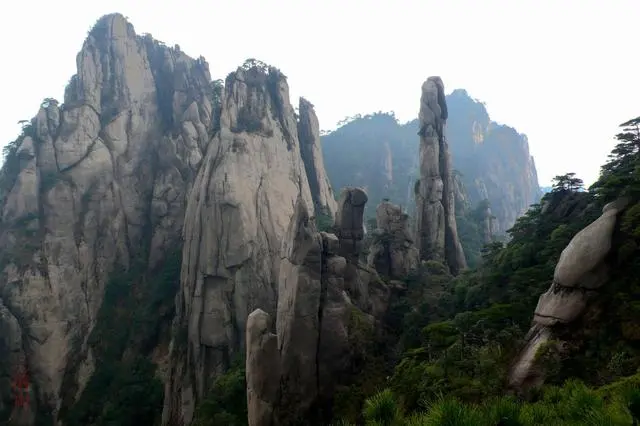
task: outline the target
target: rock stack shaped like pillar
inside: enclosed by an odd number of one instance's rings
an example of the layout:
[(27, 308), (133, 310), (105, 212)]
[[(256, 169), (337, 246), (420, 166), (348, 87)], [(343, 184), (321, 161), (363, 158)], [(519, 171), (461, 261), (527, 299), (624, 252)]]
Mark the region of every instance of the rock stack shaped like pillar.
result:
[(447, 264), (454, 275), (467, 267), (465, 256), (458, 237), (455, 215), (455, 205), (451, 161), (445, 134), (445, 127), (448, 114), (442, 79), (438, 77), (430, 77), (422, 84), (419, 119), (420, 128), (419, 132), (420, 140), (419, 155), (420, 177), (415, 187), (416, 207), (416, 244), (419, 251), (421, 260), (436, 260)]

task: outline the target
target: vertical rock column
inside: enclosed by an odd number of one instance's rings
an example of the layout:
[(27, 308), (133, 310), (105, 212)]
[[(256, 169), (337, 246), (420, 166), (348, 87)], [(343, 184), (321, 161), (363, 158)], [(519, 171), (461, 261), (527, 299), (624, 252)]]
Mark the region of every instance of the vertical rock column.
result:
[(447, 107), (444, 92), (444, 86), (440, 77), (430, 77), (423, 83), (419, 118), (420, 128), (419, 132), (420, 140), (419, 156), (420, 168), (420, 177), (415, 187), (416, 205), (416, 243), (422, 260), (436, 260), (446, 262), (452, 273), (456, 274), (467, 266), (463, 250), (458, 238), (455, 214), (451, 161), (447, 143), (444, 134), (447, 116)]
[(300, 98), (299, 103), (299, 119), (297, 125), (301, 156), (304, 164), (310, 188), (316, 214), (324, 214), (330, 216), (333, 220), (337, 207), (333, 192), (327, 175), (325, 171), (324, 163), (321, 146), (319, 123), (312, 104), (304, 98)]
[(298, 419), (302, 419), (316, 399), (318, 392), (318, 355), (322, 329), (322, 313), (326, 287), (323, 283), (323, 268), (324, 258), (322, 237), (316, 230), (303, 200), (299, 198), (296, 204), (295, 212), (283, 241), (279, 278), (276, 328), (280, 355), (281, 375), (280, 382), (281, 390), (278, 414), (279, 425), (294, 424)]
[(368, 200), (367, 194), (360, 188), (345, 188), (341, 194), (337, 210), (335, 227), (337, 236), (340, 242), (340, 255), (349, 259), (353, 259), (357, 260), (358, 255), (361, 251), (364, 235), (363, 218), (365, 206)]
[(483, 217), (484, 217), (483, 221), (482, 236), (484, 244), (488, 244), (493, 241), (494, 229), (494, 222), (495, 216), (493, 216), (492, 212), (488, 204), (483, 213)]
[(270, 332), (271, 326), (271, 317), (261, 309), (257, 309), (248, 316), (246, 331), (246, 370), (247, 386), (248, 422), (250, 426), (271, 426), (273, 422), (273, 412), (278, 399), (280, 372), (279, 368), (280, 358), (276, 335)]
[(250, 426), (289, 425), (303, 418), (317, 398), (319, 387), (319, 348), (322, 331), (322, 317), (323, 303), (326, 296), (326, 287), (322, 282), (323, 265), (325, 256), (321, 234), (317, 232), (302, 198), (298, 198), (295, 208), (295, 212), (284, 238), (282, 246), (282, 261), (280, 266), (278, 304), (276, 323), (277, 335), (271, 333), (270, 316), (259, 309), (250, 314), (246, 330), (246, 362), (248, 421)]

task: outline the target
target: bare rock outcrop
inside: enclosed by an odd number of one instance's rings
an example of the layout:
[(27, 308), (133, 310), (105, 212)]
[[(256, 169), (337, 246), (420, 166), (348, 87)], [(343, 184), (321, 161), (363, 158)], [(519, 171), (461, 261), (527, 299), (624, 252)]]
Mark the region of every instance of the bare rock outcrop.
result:
[(429, 77), (422, 85), (419, 119), (420, 148), (419, 153), (420, 177), (415, 186), (416, 210), (416, 245), (419, 251), (421, 260), (435, 260), (444, 262), (448, 265), (452, 273), (456, 274), (467, 266), (465, 256), (458, 236), (455, 215), (455, 201), (452, 174), (451, 160), (445, 135), (445, 128), (448, 114), (444, 91), (444, 85), (440, 77)]
[[(356, 344), (356, 340), (362, 338), (362, 333), (372, 333), (376, 319), (372, 307), (386, 305), (389, 292), (373, 270), (363, 269), (369, 276), (368, 292), (365, 298), (370, 302), (363, 306), (353, 295), (353, 288), (359, 288), (346, 278), (350, 260), (340, 255), (341, 247), (337, 238), (331, 234), (317, 232), (308, 212), (305, 201), (300, 198), (283, 243), (279, 280), (279, 289), (276, 328), (278, 355), (273, 355), (270, 342), (273, 337), (264, 325), (269, 321), (261, 310), (254, 311), (247, 326), (247, 392), (250, 426), (293, 425), (300, 421), (310, 424), (324, 420), (310, 414), (320, 403), (332, 397), (336, 383), (349, 374), (351, 363), (362, 343)], [(278, 392), (262, 383), (267, 375), (280, 386)], [(361, 272), (352, 279), (358, 280), (365, 272)], [(280, 379), (276, 381), (272, 374), (280, 374)], [(277, 400), (273, 400), (274, 393), (278, 395)]]
[(327, 175), (325, 171), (324, 162), (321, 145), (319, 122), (312, 104), (304, 98), (300, 98), (299, 105), (298, 134), (302, 159), (306, 170), (312, 196), (314, 204), (315, 214), (325, 214), (333, 219), (335, 215), (337, 207), (336, 201)]
[(294, 212), (296, 201), (300, 196), (313, 213), (313, 202), (301, 154), (294, 111), (289, 101), (289, 91), (285, 76), (275, 68), (249, 62), (227, 77), (221, 106), (220, 129), (211, 141), (188, 200), (185, 219), (183, 261), (181, 275), (181, 288), (177, 296), (169, 381), (166, 385), (163, 424), (191, 423), (195, 406), (209, 388), (215, 378), (229, 367), (231, 360), (244, 350), (247, 318), (257, 307), (271, 314), (276, 313), (278, 272), (281, 266), (281, 243)]
[[(116, 265), (127, 269), (134, 259), (141, 260), (145, 270), (152, 270), (164, 262), (166, 254), (179, 245), (185, 199), (209, 140), (215, 121), (208, 66), (202, 59), (195, 60), (146, 36), (137, 36), (132, 25), (120, 14), (102, 17), (89, 34), (77, 58), (77, 74), (70, 79), (62, 106), (52, 99), (46, 99), (34, 119), (25, 126), (22, 136), (13, 143), (2, 172), (0, 195), (0, 335), (11, 344), (11, 354), (1, 354), (0, 364), (8, 365), (9, 374), (21, 367), (27, 368), (34, 393), (30, 406), (34, 414), (50, 412), (55, 422), (62, 404), (73, 405), (82, 392), (95, 367), (94, 354), (88, 338), (97, 321), (106, 285)], [(2, 380), (1, 399), (9, 398), (11, 393)]]
[(413, 243), (409, 228), (409, 217), (400, 207), (388, 202), (383, 202), (377, 207), (376, 214), (377, 227), (374, 233), (373, 241), (367, 261), (369, 266), (373, 267), (377, 272), (392, 279), (400, 279), (406, 277), (410, 271), (417, 267), (419, 259), (419, 254)]
[(629, 203), (629, 199), (621, 198), (605, 206), (601, 216), (574, 236), (562, 253), (555, 269), (553, 281), (548, 291), (540, 296), (535, 312), (532, 326), (527, 336), (527, 341), (510, 374), (510, 386), (517, 389), (524, 389), (541, 384), (544, 380), (545, 369), (536, 363), (539, 350), (548, 344), (552, 343), (562, 350), (561, 332), (581, 318), (593, 300), (597, 297), (601, 288), (607, 284), (610, 268), (608, 256), (612, 248), (612, 240), (618, 216), (622, 213)]

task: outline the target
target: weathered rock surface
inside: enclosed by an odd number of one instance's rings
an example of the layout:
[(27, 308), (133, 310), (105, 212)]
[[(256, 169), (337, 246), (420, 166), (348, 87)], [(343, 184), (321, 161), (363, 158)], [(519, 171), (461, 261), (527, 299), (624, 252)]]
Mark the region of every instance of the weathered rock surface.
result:
[(363, 189), (347, 187), (342, 192), (338, 203), (338, 207), (335, 224), (336, 234), (339, 240), (340, 252), (345, 256), (352, 256), (361, 252), (364, 235), (363, 218), (366, 203), (368, 200), (367, 194)]
[[(211, 141), (188, 200), (184, 231), (185, 240), (180, 291), (177, 300), (170, 378), (166, 388), (163, 424), (179, 421), (189, 424), (192, 420), (195, 406), (209, 388), (214, 378), (228, 368), (231, 360), (244, 350), (248, 314), (259, 308), (270, 314), (276, 313), (279, 271), (289, 267), (287, 261), (281, 259), (281, 246), (293, 214), (297, 199), (302, 198), (313, 216), (314, 198), (310, 189), (305, 169), (294, 111), (290, 103), (286, 78), (274, 68), (253, 64), (239, 69), (227, 77), (221, 108), (220, 129)], [(315, 162), (315, 175), (310, 177), (316, 182), (327, 182), (320, 163)], [(323, 196), (315, 195), (315, 200), (324, 200), (331, 192), (327, 188)], [(312, 124), (307, 123), (299, 127), (308, 130)], [(310, 120), (310, 111), (305, 111), (306, 119)]]
[(304, 98), (300, 98), (299, 105), (298, 135), (300, 143), (301, 156), (305, 166), (314, 203), (315, 214), (323, 214), (329, 216), (333, 219), (335, 215), (337, 207), (335, 198), (329, 179), (325, 172), (324, 162), (321, 144), (319, 123), (312, 104)]
[[(279, 361), (273, 365), (273, 352), (264, 350), (266, 338), (258, 341), (254, 336), (267, 333), (266, 329), (254, 325), (257, 320), (247, 326), (247, 342), (258, 342), (247, 346), (247, 391), (250, 426), (280, 425), (287, 426), (303, 420), (306, 424), (324, 424), (317, 415), (309, 415), (316, 406), (332, 397), (335, 385), (342, 379), (347, 378), (354, 358), (362, 348), (362, 333), (372, 332), (376, 318), (386, 310), (389, 291), (372, 270), (362, 268), (349, 277), (348, 270), (351, 265), (357, 268), (357, 253), (345, 253), (346, 245), (341, 246), (335, 235), (317, 232), (308, 212), (304, 201), (301, 197), (296, 204), (296, 210), (283, 242), (282, 257), (279, 276), (279, 290), (276, 327), (279, 353)], [(260, 387), (261, 379), (276, 371), (280, 373), (278, 399), (272, 404), (273, 388)], [(264, 324), (262, 311), (256, 310), (249, 318), (260, 318), (260, 324)], [(354, 288), (365, 293), (354, 295)], [(357, 228), (353, 221), (349, 226)], [(349, 254), (346, 259), (340, 254)], [(353, 189), (345, 192), (355, 193)], [(363, 284), (366, 275), (367, 283)]]
[(451, 164), (445, 133), (446, 122), (448, 115), (443, 83), (440, 77), (429, 77), (423, 84), (420, 106), (419, 123), (420, 147), (419, 151), (420, 177), (415, 186), (416, 210), (416, 244), (422, 260), (436, 260), (445, 262), (454, 274), (467, 267), (462, 247), (458, 238), (455, 214), (455, 203)]
[[(141, 259), (150, 270), (163, 262), (166, 254), (179, 245), (186, 195), (192, 183), (214, 127), (214, 116), (208, 66), (204, 60), (195, 60), (148, 37), (139, 37), (123, 16), (116, 14), (102, 17), (89, 34), (77, 58), (77, 71), (67, 87), (63, 106), (52, 100), (46, 100), (17, 143), (15, 152), (9, 155), (2, 171), (0, 241), (0, 334), (10, 349), (0, 360), (12, 374), (20, 357), (25, 360), (35, 394), (30, 407), (35, 412), (51, 411), (55, 423), (63, 398), (72, 405), (81, 393), (94, 368), (88, 337), (96, 323), (106, 284), (115, 265), (128, 266), (133, 259)], [(3, 400), (11, 394), (2, 381), (0, 392)]]
[(377, 272), (393, 279), (400, 279), (406, 277), (411, 270), (417, 267), (419, 259), (419, 254), (413, 243), (412, 237), (409, 228), (409, 216), (399, 207), (388, 202), (383, 202), (377, 207), (376, 216), (377, 227), (374, 233), (373, 241), (367, 261), (369, 266), (373, 267)]
[(618, 216), (626, 207), (629, 201), (624, 197), (604, 206), (601, 216), (578, 233), (564, 249), (556, 266), (553, 281), (548, 291), (540, 296), (535, 312), (532, 327), (527, 336), (527, 342), (511, 372), (510, 383), (512, 387), (520, 389), (538, 385), (544, 381), (544, 370), (535, 364), (536, 355), (539, 348), (546, 343), (558, 338), (562, 330), (579, 319), (585, 312), (592, 300), (597, 297), (599, 289), (607, 284), (609, 271), (608, 256), (612, 247), (612, 240)]

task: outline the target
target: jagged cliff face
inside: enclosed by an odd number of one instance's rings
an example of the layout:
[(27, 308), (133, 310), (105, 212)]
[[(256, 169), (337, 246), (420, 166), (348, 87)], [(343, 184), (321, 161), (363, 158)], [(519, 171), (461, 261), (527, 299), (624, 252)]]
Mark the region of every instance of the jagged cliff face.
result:
[(438, 260), (446, 263), (454, 274), (466, 267), (466, 260), (458, 237), (455, 214), (455, 198), (450, 157), (445, 134), (445, 129), (448, 112), (444, 92), (444, 86), (440, 77), (430, 77), (422, 86), (419, 117), (420, 125), (419, 133), (420, 137), (419, 159), (420, 165), (420, 177), (415, 186), (416, 210), (416, 245), (422, 260)]
[[(467, 199), (472, 209), (488, 197), (492, 213), (495, 217), (493, 226), (496, 234), (502, 234), (514, 224), (516, 218), (525, 212), (528, 206), (539, 201), (541, 194), (539, 190), (535, 165), (529, 151), (527, 138), (510, 127), (496, 124), (491, 121), (483, 104), (470, 98), (464, 90), (456, 90), (446, 97), (449, 112), (446, 129), (453, 169), (459, 171), (468, 193)], [(385, 199), (406, 208), (409, 214), (413, 214), (414, 199), (413, 185), (419, 174), (418, 147), (415, 142), (419, 124), (417, 119), (401, 125), (392, 115), (378, 113), (355, 119), (323, 137), (323, 150), (328, 174), (335, 189), (353, 185), (366, 187), (370, 198), (367, 216), (373, 216), (377, 205)]]
[[(248, 314), (259, 307), (270, 314), (276, 311), (278, 286), (277, 281), (281, 260), (281, 244), (294, 211), (296, 200), (301, 197), (313, 217), (313, 205), (323, 206), (330, 215), (335, 209), (330, 188), (321, 185), (326, 179), (313, 138), (319, 131), (310, 105), (303, 104), (300, 124), (296, 123), (285, 77), (278, 70), (254, 66), (234, 72), (226, 80), (219, 131), (210, 143), (187, 204), (184, 233), (185, 243), (181, 277), (181, 289), (178, 294), (170, 377), (165, 394), (164, 424), (191, 423), (195, 405), (208, 390), (214, 377), (226, 370), (231, 360), (240, 355), (244, 347), (244, 334)], [(313, 170), (311, 179), (322, 191), (312, 194), (306, 172)], [(306, 146), (303, 151), (297, 129), (302, 129)]]
[(530, 205), (538, 202), (542, 195), (539, 185), (534, 160), (530, 154), (527, 137), (510, 127), (492, 122), (483, 104), (469, 97), (466, 91), (458, 89), (452, 92), (446, 99), (449, 107), (448, 136), (454, 165), (462, 174), (462, 179), (468, 192), (470, 203), (474, 205), (484, 200), (489, 200), (492, 213), (495, 217), (494, 226), (495, 232), (502, 234), (514, 224), (516, 219), (528, 209)]
[[(115, 266), (129, 267), (134, 261), (141, 262), (146, 270), (152, 270), (163, 263), (165, 256), (179, 244), (186, 195), (194, 179), (214, 126), (214, 115), (208, 66), (203, 60), (194, 60), (147, 37), (137, 37), (132, 26), (121, 15), (110, 15), (101, 19), (92, 30), (77, 57), (77, 72), (67, 87), (63, 106), (49, 100), (41, 109), (18, 141), (15, 153), (9, 156), (3, 170), (2, 217), (0, 228), (1, 275), (0, 282), (0, 332), (11, 346), (1, 361), (12, 371), (25, 362), (36, 398), (28, 415), (50, 411), (55, 419), (63, 402), (73, 405), (94, 369), (98, 356), (87, 341), (96, 323), (106, 284)], [(8, 397), (11, 393), (5, 387), (0, 394)]]

